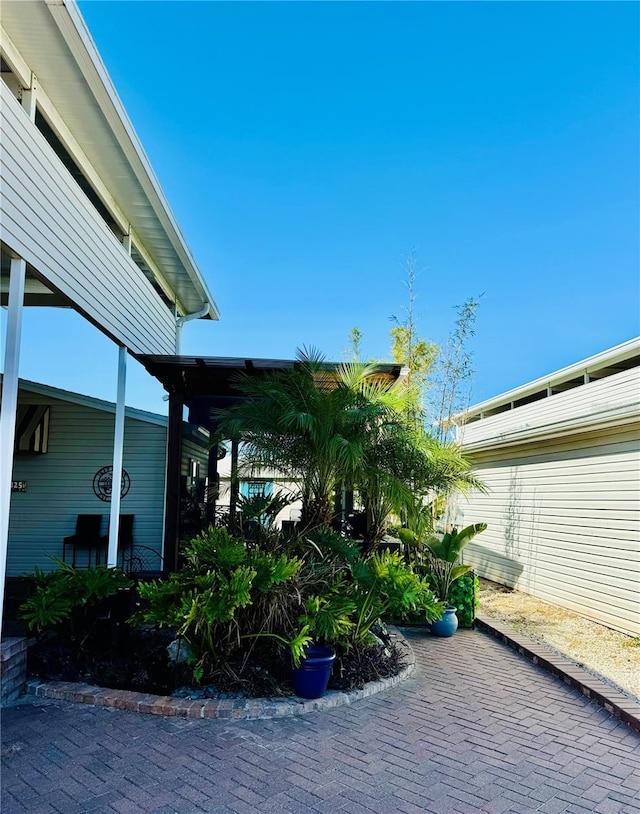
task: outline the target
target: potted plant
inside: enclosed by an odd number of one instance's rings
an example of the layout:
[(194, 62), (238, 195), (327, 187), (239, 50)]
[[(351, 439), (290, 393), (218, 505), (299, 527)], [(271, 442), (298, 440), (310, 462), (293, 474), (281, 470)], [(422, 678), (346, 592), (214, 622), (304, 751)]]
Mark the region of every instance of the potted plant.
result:
[(431, 632), (435, 635), (443, 637), (453, 636), (458, 627), (457, 608), (450, 603), (450, 592), (452, 584), (458, 579), (472, 569), (471, 565), (458, 564), (458, 559), (462, 550), (471, 539), (488, 528), (486, 523), (475, 523), (459, 531), (455, 529), (438, 537), (432, 537), (425, 540), (425, 544), (429, 550), (431, 575), (430, 580), (433, 587), (440, 600), (446, 603), (442, 619), (431, 623)]
[(326, 691), (336, 655), (332, 648), (315, 645), (311, 645), (304, 648), (304, 656), (299, 659), (298, 665), (293, 667), (293, 682), (295, 693), (300, 697), (308, 699), (316, 699), (321, 697)]

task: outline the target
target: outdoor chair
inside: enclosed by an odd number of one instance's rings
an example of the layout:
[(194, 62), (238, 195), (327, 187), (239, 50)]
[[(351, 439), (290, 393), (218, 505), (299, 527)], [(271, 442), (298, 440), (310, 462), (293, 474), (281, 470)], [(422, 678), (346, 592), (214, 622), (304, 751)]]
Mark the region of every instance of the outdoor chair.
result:
[(76, 567), (78, 553), (86, 551), (86, 567), (92, 567), (92, 558), (96, 567), (102, 558), (102, 550), (106, 554), (106, 539), (100, 535), (102, 520), (102, 515), (97, 514), (78, 514), (75, 534), (64, 538), (63, 543), (63, 561), (67, 563), (68, 550), (71, 550), (71, 566)]

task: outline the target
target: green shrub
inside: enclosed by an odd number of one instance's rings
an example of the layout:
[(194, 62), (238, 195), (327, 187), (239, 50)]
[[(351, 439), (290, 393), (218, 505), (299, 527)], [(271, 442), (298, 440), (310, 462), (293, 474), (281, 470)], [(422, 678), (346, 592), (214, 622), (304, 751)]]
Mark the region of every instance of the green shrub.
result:
[[(461, 627), (472, 628), (475, 618), (475, 611), (477, 607), (477, 598), (479, 587), (478, 577), (472, 572), (468, 572), (457, 580), (451, 587), (450, 598), (450, 604), (457, 608), (457, 615)], [(400, 624), (404, 622), (410, 624), (421, 625), (425, 623), (425, 619), (423, 613), (410, 612), (402, 618), (394, 616), (394, 621)], [(428, 583), (429, 579), (428, 573), (425, 578)]]
[(372, 640), (371, 629), (379, 620), (406, 619), (412, 614), (419, 614), (424, 621), (430, 621), (442, 615), (442, 604), (437, 601), (426, 580), (414, 572), (412, 567), (404, 562), (399, 553), (384, 550), (365, 559), (360, 558), (345, 563), (332, 585), (322, 595), (310, 597), (307, 602), (306, 614), (299, 620), (307, 626), (316, 640), (333, 646), (342, 651), (347, 651), (354, 647), (369, 644)]
[(475, 613), (477, 606), (477, 599), (479, 588), (479, 581), (474, 572), (468, 572), (456, 580), (450, 588), (449, 599), (451, 605), (457, 608), (457, 615), (460, 626), (468, 628), (472, 627), (475, 619)]
[(168, 580), (141, 583), (138, 588), (144, 606), (137, 620), (175, 629), (178, 636), (185, 639), (195, 681), (212, 680), (219, 673), (240, 677), (249, 666), (256, 650), (265, 639), (289, 647), (296, 662), (310, 640), (304, 627), (300, 629), (297, 622), (300, 608), (300, 596), (292, 586), (303, 560), (283, 554), (264, 552), (256, 545), (252, 549), (220, 527), (211, 527), (187, 544), (184, 554), (185, 566), (180, 572), (171, 574)]
[(463, 549), (476, 535), (485, 531), (487, 527), (487, 523), (475, 523), (459, 531), (455, 528), (450, 532), (427, 538), (424, 542), (429, 551), (429, 566), (431, 574), (431, 582), (439, 598), (447, 605), (452, 605), (450, 595), (455, 582), (472, 569), (472, 565), (457, 564)]
[(19, 616), (26, 621), (30, 631), (40, 634), (46, 631), (55, 631), (62, 639), (83, 641), (92, 634), (101, 604), (120, 589), (131, 587), (132, 582), (124, 573), (116, 569), (103, 567), (76, 569), (56, 559), (59, 568), (48, 573), (37, 569), (31, 577), (36, 587), (32, 594), (20, 607)]

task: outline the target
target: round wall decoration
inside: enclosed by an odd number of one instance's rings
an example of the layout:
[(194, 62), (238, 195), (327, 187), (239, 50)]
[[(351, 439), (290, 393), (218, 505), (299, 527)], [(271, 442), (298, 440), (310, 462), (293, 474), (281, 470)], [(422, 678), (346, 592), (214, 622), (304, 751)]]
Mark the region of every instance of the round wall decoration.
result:
[[(93, 482), (93, 488), (94, 492), (98, 498), (106, 502), (110, 502), (112, 495), (112, 486), (113, 466), (105, 466), (98, 471), (94, 477)], [(122, 472), (121, 489), (121, 498), (124, 498), (130, 489), (131, 482), (128, 474), (123, 468)]]

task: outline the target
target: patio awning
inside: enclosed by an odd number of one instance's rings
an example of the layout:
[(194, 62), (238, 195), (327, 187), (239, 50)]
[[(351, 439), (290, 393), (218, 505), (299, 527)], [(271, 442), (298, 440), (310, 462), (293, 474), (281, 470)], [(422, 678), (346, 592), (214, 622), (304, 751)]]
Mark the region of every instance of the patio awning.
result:
[[(139, 355), (138, 359), (152, 376), (160, 381), (170, 395), (182, 396), (185, 405), (189, 408), (189, 421), (211, 429), (215, 421), (214, 412), (247, 398), (233, 386), (237, 377), (241, 372), (253, 376), (259, 376), (278, 371), (293, 370), (302, 363), (296, 360), (226, 357), (201, 357), (158, 355)], [(407, 368), (399, 363), (380, 363), (372, 366), (372, 376), (392, 383), (407, 374)], [(337, 371), (341, 363), (327, 362), (322, 365), (328, 371)]]

